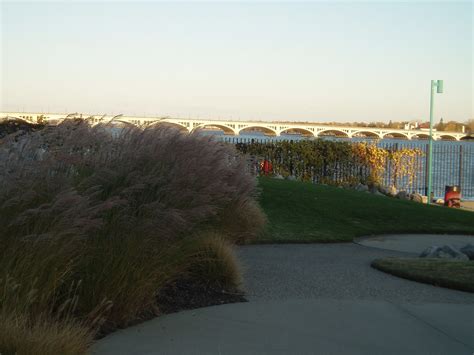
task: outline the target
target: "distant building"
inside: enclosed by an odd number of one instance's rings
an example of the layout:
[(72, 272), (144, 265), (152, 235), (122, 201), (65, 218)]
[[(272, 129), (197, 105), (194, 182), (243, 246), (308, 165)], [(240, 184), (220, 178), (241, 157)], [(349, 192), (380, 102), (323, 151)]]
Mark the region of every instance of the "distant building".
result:
[[(423, 131), (429, 131), (430, 127), (430, 123), (428, 122), (424, 122), (420, 124), (418, 128), (419, 129)], [(433, 127), (433, 131), (437, 131), (436, 128)]]

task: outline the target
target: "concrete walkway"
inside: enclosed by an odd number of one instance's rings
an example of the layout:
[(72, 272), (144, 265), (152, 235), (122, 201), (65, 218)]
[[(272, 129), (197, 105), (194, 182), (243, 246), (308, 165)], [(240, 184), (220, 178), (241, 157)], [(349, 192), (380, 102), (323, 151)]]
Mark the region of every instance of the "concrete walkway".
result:
[(94, 354), (460, 354), (472, 355), (474, 348), (474, 294), (445, 289), (398, 278), (370, 268), (370, 262), (377, 257), (410, 255), (401, 252), (364, 247), (356, 244), (310, 244), (305, 245), (262, 245), (239, 247), (238, 253), (243, 265), (249, 302), (205, 308), (168, 315), (112, 334), (98, 342), (92, 349)]
[(385, 235), (357, 238), (355, 243), (365, 246), (377, 248), (412, 253), (419, 254), (427, 248), (431, 246), (442, 246), (448, 244), (458, 249), (463, 247), (468, 244), (474, 245), (474, 236), (458, 235), (441, 235), (419, 234), (405, 234), (401, 235)]

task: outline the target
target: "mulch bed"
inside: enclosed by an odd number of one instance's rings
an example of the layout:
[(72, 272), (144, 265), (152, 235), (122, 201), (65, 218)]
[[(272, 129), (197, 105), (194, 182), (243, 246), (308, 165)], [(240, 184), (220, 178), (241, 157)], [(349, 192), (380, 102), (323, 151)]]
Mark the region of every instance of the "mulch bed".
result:
[(184, 310), (223, 304), (241, 302), (247, 302), (242, 293), (236, 292), (229, 292), (215, 285), (208, 285), (191, 280), (180, 280), (168, 286), (160, 292), (157, 298), (157, 303), (161, 313), (165, 314), (172, 313)]
[[(217, 305), (242, 302), (248, 302), (243, 293), (239, 292), (231, 292), (224, 290), (218, 286), (188, 279), (181, 279), (165, 287), (159, 294), (156, 299), (156, 304), (154, 308), (141, 314), (137, 319), (128, 323), (126, 327), (137, 325), (161, 315), (179, 312), (179, 311), (188, 310)], [(118, 327), (112, 324), (103, 324), (99, 332), (96, 334), (95, 339), (100, 339), (111, 333), (112, 333), (123, 327)]]

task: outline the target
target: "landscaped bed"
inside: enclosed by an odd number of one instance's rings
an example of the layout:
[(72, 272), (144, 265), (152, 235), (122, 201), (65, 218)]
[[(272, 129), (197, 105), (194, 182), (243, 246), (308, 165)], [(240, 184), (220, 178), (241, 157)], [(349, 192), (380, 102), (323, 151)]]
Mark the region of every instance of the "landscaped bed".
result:
[(258, 182), (262, 191), (260, 199), (260, 203), (268, 218), (267, 230), (255, 241), (259, 243), (274, 243), (283, 242), (290, 243), (313, 242), (350, 242), (356, 237), (379, 234), (406, 233), (435, 233), (465, 234), (474, 235), (474, 220), (472, 212), (436, 206), (428, 206), (416, 202), (402, 200), (331, 186), (261, 177)]
[(244, 159), (236, 159), (236, 152), (232, 147), (195, 134), (185, 135), (175, 130), (156, 126), (144, 129), (125, 127), (112, 136), (110, 127), (101, 125), (92, 127), (80, 120), (71, 120), (57, 126), (7, 135), (0, 140), (0, 354), (72, 354), (85, 353), (94, 338), (160, 314), (208, 305), (244, 301), (239, 289), (241, 274), (231, 246), (259, 234), (266, 220), (255, 199), (257, 190), (255, 178), (246, 172)]
[(377, 259), (372, 262), (372, 266), (377, 269), (397, 276), (416, 281), (453, 289), (470, 292), (474, 292), (474, 261), (466, 261), (426, 258), (409, 258), (391, 257), (389, 258)]

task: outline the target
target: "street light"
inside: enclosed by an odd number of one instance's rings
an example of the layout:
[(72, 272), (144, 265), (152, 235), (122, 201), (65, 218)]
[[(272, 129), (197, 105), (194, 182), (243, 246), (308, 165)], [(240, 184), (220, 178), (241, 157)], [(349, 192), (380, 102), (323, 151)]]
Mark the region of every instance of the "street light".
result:
[(427, 203), (429, 204), (431, 203), (432, 185), (432, 155), (433, 137), (432, 133), (433, 125), (434, 98), (434, 92), (435, 86), (437, 89), (437, 93), (443, 93), (443, 80), (431, 80), (431, 86), (430, 109), (430, 120), (429, 143), (428, 166), (428, 176), (427, 199)]

